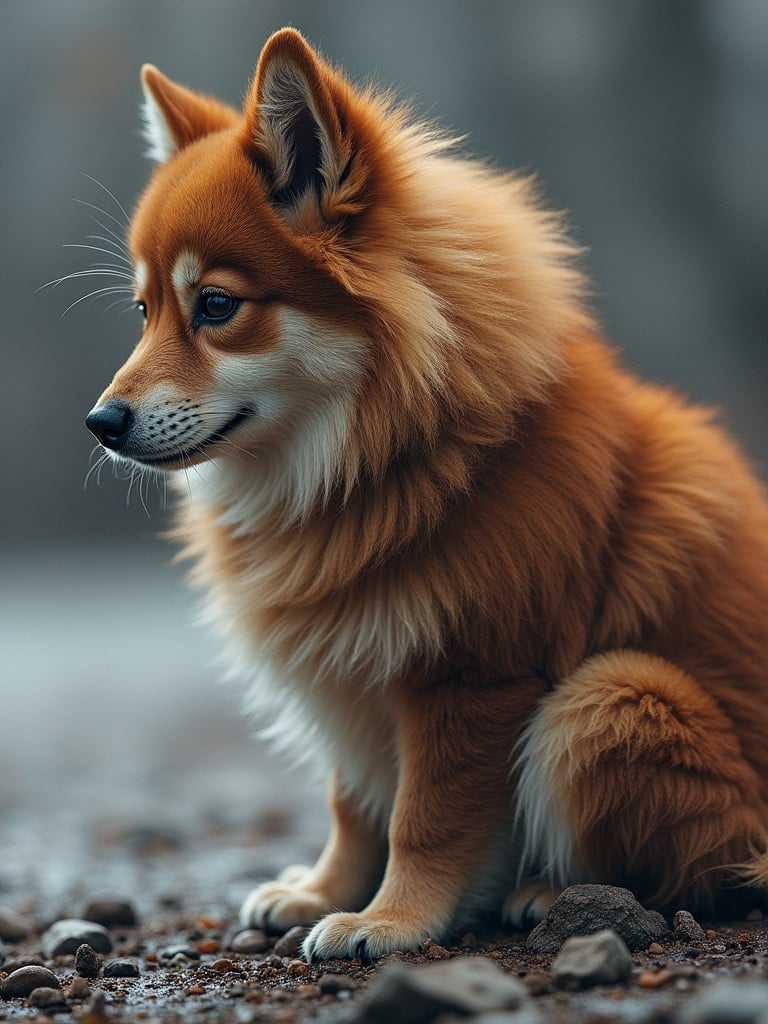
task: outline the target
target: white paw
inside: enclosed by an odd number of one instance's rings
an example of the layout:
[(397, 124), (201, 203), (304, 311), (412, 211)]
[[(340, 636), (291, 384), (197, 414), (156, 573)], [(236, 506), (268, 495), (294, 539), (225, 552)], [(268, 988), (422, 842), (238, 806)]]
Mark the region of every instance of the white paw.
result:
[(318, 893), (304, 889), (299, 885), (280, 880), (261, 884), (248, 895), (241, 908), (239, 915), (240, 924), (245, 927), (256, 927), (275, 932), (285, 931), (296, 925), (308, 926), (317, 921), (329, 912), (331, 907), (327, 899)]
[(412, 949), (428, 938), (427, 930), (415, 929), (404, 921), (368, 916), (364, 913), (334, 913), (325, 917), (316, 924), (303, 943), (303, 953), (308, 962), (332, 958), (359, 959), (364, 962), (372, 960), (391, 952)]
[(531, 882), (512, 892), (505, 901), (502, 912), (503, 920), (516, 928), (521, 929), (529, 928), (543, 919), (551, 906), (564, 890), (553, 888), (543, 882)]

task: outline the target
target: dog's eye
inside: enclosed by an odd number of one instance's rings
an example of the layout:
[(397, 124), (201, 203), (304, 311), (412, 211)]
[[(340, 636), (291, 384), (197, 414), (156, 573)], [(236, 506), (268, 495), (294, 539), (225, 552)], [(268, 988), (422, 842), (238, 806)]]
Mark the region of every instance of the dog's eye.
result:
[(223, 291), (211, 289), (205, 289), (200, 294), (199, 312), (202, 319), (212, 321), (225, 321), (235, 312), (240, 302), (231, 295)]
[(134, 304), (141, 314), (144, 320), (148, 319), (147, 318), (147, 307), (145, 302), (138, 301)]

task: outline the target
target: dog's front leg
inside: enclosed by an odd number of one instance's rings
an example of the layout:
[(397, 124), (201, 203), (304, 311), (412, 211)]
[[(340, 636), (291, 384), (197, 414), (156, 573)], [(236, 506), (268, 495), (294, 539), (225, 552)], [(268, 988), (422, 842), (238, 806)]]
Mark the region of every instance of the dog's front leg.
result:
[(389, 831), (389, 859), (381, 886), (370, 904), (359, 913), (334, 913), (319, 921), (305, 941), (304, 952), (309, 960), (336, 957), (374, 958), (391, 951), (412, 948), (429, 936), (437, 939), (448, 930), (462, 897), (469, 888), (512, 800), (509, 779), (511, 753), (519, 731), (541, 693), (541, 683), (515, 682), (484, 687), (447, 684), (401, 691), (397, 700), (399, 771), (398, 785)]
[(283, 870), (278, 880), (260, 885), (249, 894), (240, 910), (240, 922), (247, 927), (255, 925), (272, 930), (284, 931), (292, 926), (312, 924), (333, 909), (355, 910), (363, 907), (381, 880), (386, 856), (386, 839), (361, 811), (355, 798), (344, 791), (337, 772), (332, 780), (329, 802), (332, 822), (330, 835), (317, 863), (313, 867), (293, 866)]

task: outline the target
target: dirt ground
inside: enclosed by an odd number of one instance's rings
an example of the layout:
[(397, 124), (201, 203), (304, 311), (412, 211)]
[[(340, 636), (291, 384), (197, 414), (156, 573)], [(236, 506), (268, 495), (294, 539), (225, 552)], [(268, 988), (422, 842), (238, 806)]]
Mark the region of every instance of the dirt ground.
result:
[[(237, 933), (236, 906), (250, 886), (273, 873), (278, 864), (308, 857), (313, 839), (302, 839), (302, 824), (276, 800), (247, 825), (211, 819), (172, 823), (137, 819), (131, 822), (67, 814), (65, 806), (45, 821), (8, 806), (2, 814), (3, 836), (14, 841), (15, 855), (0, 862), (0, 904), (23, 914), (32, 925), (32, 933), (22, 941), (5, 944), (0, 979), (27, 957), (41, 958), (40, 934), (55, 919), (80, 916), (90, 898), (109, 895), (129, 900), (139, 917), (138, 926), (110, 928), (113, 950), (102, 959), (132, 957), (138, 968), (138, 978), (100, 977), (80, 986), (79, 997), (42, 1011), (19, 998), (0, 1001), (0, 1020), (82, 1019), (85, 1024), (101, 1024), (105, 1017), (117, 1021), (207, 1021), (342, 1022), (354, 1019), (372, 981), (388, 962), (427, 963), (456, 956), (486, 955), (524, 983), (543, 1019), (553, 1024), (675, 1021), (679, 1008), (715, 979), (764, 978), (768, 972), (768, 928), (755, 912), (748, 921), (708, 924), (707, 939), (690, 943), (675, 942), (671, 934), (650, 950), (633, 956), (633, 977), (626, 985), (599, 987), (580, 993), (557, 992), (550, 980), (551, 957), (526, 952), (524, 934), (484, 932), (452, 936), (448, 942), (367, 964), (337, 960), (310, 966), (294, 955), (277, 956), (271, 947), (250, 956), (234, 952), (229, 944)], [(73, 954), (47, 961), (66, 993), (76, 972)], [(107, 1002), (88, 1009), (97, 990), (104, 992)]]

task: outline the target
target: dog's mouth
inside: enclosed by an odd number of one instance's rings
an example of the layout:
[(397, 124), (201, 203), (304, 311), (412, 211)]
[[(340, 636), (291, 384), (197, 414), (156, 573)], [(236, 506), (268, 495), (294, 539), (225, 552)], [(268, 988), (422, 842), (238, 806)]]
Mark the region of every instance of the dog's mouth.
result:
[(171, 466), (175, 463), (187, 461), (197, 457), (207, 449), (221, 442), (228, 435), (253, 415), (253, 409), (243, 408), (220, 428), (201, 441), (184, 450), (179, 450), (167, 456), (156, 458), (152, 458), (132, 456), (133, 460), (148, 466)]

